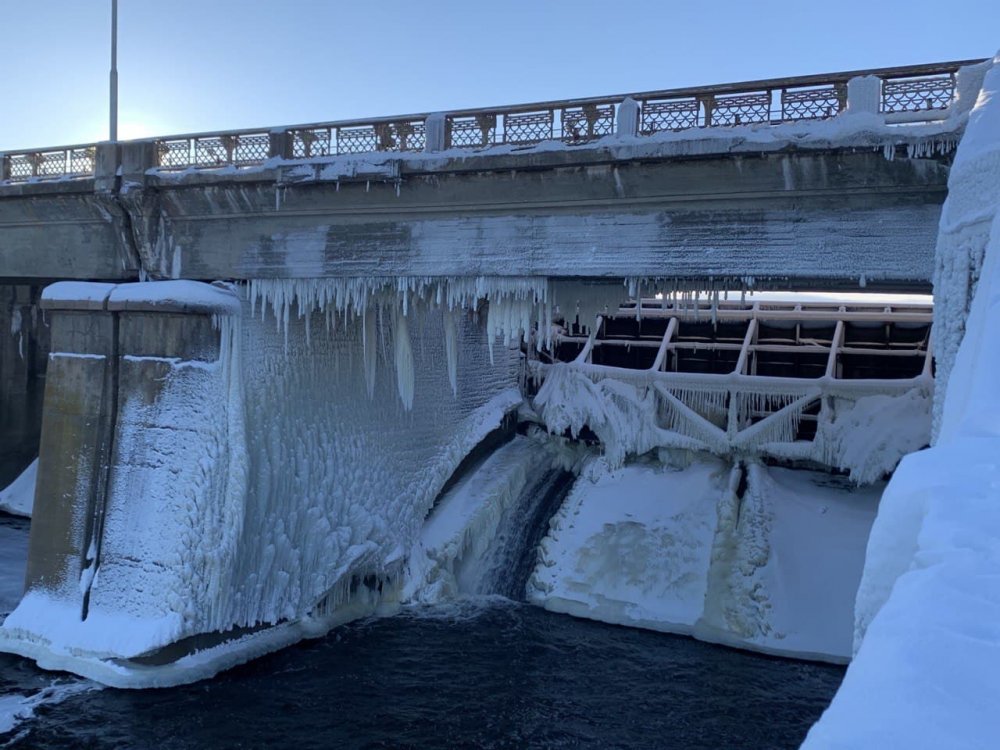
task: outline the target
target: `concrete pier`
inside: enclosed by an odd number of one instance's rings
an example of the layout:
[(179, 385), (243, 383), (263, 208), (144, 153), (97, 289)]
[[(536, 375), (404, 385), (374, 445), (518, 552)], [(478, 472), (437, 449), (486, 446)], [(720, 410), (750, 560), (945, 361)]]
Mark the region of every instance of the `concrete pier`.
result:
[(42, 410), (42, 397), (49, 347), (49, 329), (38, 306), (41, 289), (38, 285), (0, 285), (0, 426), (0, 489), (6, 486), (37, 456)]

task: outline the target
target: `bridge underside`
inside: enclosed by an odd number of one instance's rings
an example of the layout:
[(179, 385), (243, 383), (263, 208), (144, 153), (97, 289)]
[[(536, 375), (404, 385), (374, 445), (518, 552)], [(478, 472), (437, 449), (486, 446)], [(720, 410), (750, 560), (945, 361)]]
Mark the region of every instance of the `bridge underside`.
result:
[[(881, 151), (845, 149), (639, 160), (617, 159), (597, 150), (574, 155), (576, 163), (539, 156), (480, 156), (435, 169), (399, 158), (350, 170), (305, 164), (223, 173), (142, 174), (115, 193), (88, 192), (85, 184), (58, 195), (42, 195), (43, 184), (22, 185), (0, 195), (0, 265), (19, 278), (136, 279), (140, 266), (154, 278), (214, 279), (447, 276), (652, 277), (681, 280), (698, 289), (710, 278), (795, 289), (857, 288), (929, 291), (936, 231), (949, 168), (938, 159), (885, 158)], [(17, 212), (29, 204), (32, 215), (18, 219)]]

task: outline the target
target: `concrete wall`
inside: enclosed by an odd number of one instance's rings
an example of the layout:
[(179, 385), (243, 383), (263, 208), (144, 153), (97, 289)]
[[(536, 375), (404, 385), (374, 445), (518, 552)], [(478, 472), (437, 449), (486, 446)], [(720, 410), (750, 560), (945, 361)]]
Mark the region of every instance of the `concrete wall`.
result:
[(49, 347), (49, 328), (37, 305), (41, 290), (40, 286), (0, 284), (0, 489), (6, 486), (37, 456), (42, 410), (42, 397)]
[(113, 192), (96, 189), (94, 179), (73, 180), (0, 186), (0, 280), (113, 279), (135, 279), (138, 273), (138, 259), (133, 249), (128, 220)]
[(650, 276), (693, 280), (694, 286), (710, 277), (776, 279), (791, 287), (854, 285), (863, 277), (869, 286), (929, 288), (936, 228), (946, 189), (948, 156), (885, 159), (880, 141), (802, 146), (792, 142), (741, 143), (740, 139), (717, 139), (714, 143), (638, 144), (545, 151), (541, 149), (455, 156), (380, 154), (313, 162), (280, 162), (250, 169), (201, 170), (177, 174), (156, 172), (149, 143), (125, 144), (122, 153), (123, 177), (0, 186), (0, 278), (135, 279), (140, 265), (152, 278), (227, 279), (393, 275), (513, 275), (597, 277)]

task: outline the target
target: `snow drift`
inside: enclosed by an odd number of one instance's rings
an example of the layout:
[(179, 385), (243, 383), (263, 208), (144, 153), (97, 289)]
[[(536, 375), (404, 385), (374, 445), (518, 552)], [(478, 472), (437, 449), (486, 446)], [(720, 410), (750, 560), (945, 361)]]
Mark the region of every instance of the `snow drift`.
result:
[[(906, 457), (888, 486), (869, 541), (865, 569), (856, 602), (856, 656), (830, 708), (810, 732), (804, 748), (897, 746), (911, 748), (978, 748), (996, 745), (1000, 724), (991, 701), (1000, 686), (1000, 547), (1000, 393), (995, 380), (1000, 361), (1000, 66), (999, 54), (987, 74), (951, 172), (937, 249), (935, 346), (939, 359), (939, 388), (936, 404), (937, 441), (931, 449)], [(966, 321), (965, 310), (973, 290), (972, 304)]]

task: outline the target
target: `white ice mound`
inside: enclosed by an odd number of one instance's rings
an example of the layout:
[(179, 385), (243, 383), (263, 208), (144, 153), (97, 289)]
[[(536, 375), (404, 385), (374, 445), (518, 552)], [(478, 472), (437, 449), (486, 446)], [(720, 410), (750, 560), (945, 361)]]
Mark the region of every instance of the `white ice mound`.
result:
[(547, 609), (608, 622), (692, 635), (701, 639), (772, 653), (844, 661), (851, 653), (852, 605), (861, 572), (864, 548), (881, 486), (859, 488), (821, 473), (749, 466), (744, 497), (738, 498), (739, 472), (720, 459), (702, 454), (682, 468), (669, 468), (652, 461), (612, 469), (602, 459), (591, 462), (550, 524), (529, 589), (529, 599)]
[(31, 517), (34, 498), (38, 462), (36, 458), (10, 485), (0, 491), (0, 511), (24, 517)]

